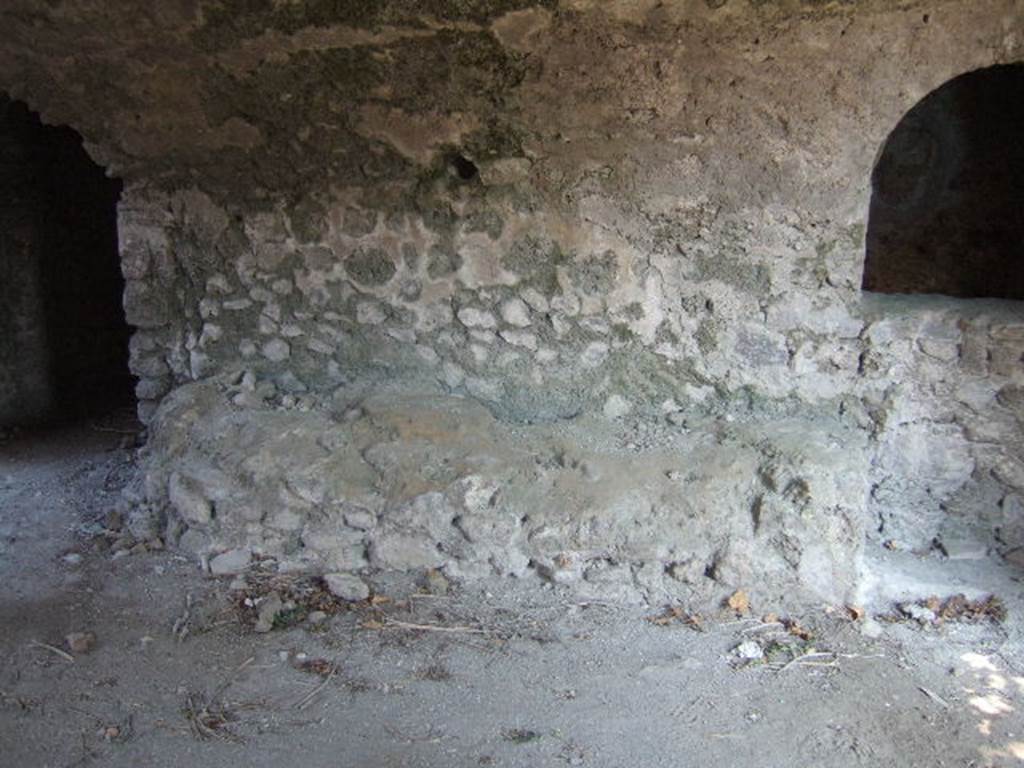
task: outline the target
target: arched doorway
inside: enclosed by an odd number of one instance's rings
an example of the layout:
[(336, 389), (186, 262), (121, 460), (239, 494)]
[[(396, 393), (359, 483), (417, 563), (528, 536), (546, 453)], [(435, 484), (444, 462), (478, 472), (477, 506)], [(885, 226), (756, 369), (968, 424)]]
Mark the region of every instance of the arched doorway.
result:
[(89, 416), (133, 402), (133, 381), (128, 370), (128, 344), (130, 330), (125, 321), (122, 302), (124, 286), (118, 253), (116, 208), (122, 183), (108, 177), (84, 152), (81, 136), (68, 127), (47, 127), (23, 104), (0, 95), (0, 426)]
[(883, 293), (928, 293), (970, 298), (1024, 299), (1024, 65), (1018, 64), (989, 67), (956, 77), (928, 95), (906, 114), (889, 136), (873, 173), (863, 289)]

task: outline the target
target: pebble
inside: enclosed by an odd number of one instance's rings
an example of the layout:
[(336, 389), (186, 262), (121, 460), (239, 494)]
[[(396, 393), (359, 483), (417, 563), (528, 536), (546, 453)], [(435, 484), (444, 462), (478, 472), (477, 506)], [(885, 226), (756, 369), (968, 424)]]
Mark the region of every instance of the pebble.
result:
[(424, 585), (430, 594), (440, 596), (444, 596), (448, 594), (450, 587), (450, 583), (446, 576), (440, 571), (436, 569), (429, 569), (426, 574), (424, 580)]
[(603, 413), (606, 418), (611, 419), (616, 419), (621, 418), (629, 414), (633, 409), (633, 405), (629, 400), (618, 394), (614, 394), (608, 397), (603, 407)]
[(264, 599), (259, 608), (257, 621), (254, 630), (258, 633), (267, 633), (272, 630), (275, 618), (284, 608), (283, 602), (277, 592), (272, 592)]
[(732, 652), (737, 658), (745, 660), (759, 660), (764, 658), (764, 651), (756, 641), (748, 640), (737, 646)]
[(135, 540), (130, 537), (119, 537), (111, 546), (111, 551), (115, 552), (131, 550), (135, 545)]
[(250, 550), (239, 548), (220, 553), (209, 561), (209, 569), (212, 575), (232, 575), (244, 570), (249, 564), (251, 557)]
[(72, 653), (79, 654), (89, 653), (94, 647), (96, 643), (96, 636), (92, 631), (68, 633), (65, 638), (65, 642), (67, 647)]
[(360, 601), (369, 598), (369, 588), (360, 578), (352, 574), (340, 573), (324, 574), (323, 579), (329, 591), (335, 596), (347, 601)]
[(932, 610), (914, 603), (904, 603), (899, 606), (901, 612), (908, 617), (917, 621), (922, 624), (930, 624), (936, 621), (936, 614)]
[(74, 566), (78, 565), (82, 562), (83, 558), (81, 554), (77, 553), (68, 553), (62, 557), (63, 562), (64, 562), (68, 565)]

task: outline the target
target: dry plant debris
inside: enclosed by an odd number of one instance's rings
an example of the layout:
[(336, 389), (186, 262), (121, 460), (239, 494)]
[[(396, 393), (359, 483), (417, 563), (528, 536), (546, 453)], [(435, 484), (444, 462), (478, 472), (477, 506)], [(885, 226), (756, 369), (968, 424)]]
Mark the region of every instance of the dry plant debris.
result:
[(242, 739), (228, 728), (229, 724), (237, 720), (237, 716), (221, 700), (208, 698), (202, 693), (188, 693), (182, 712), (190, 726), (191, 731), (194, 737), (199, 740), (206, 740), (217, 738), (236, 743), (241, 743)]
[(502, 732), (502, 736), (504, 740), (517, 744), (525, 744), (539, 740), (543, 737), (539, 732), (527, 729), (514, 728), (512, 729), (507, 729)]
[(321, 658), (303, 659), (295, 661), (295, 668), (301, 671), (316, 675), (325, 678), (332, 676), (337, 672), (337, 667), (335, 663), (327, 659)]
[(27, 696), (13, 694), (0, 690), (0, 705), (13, 708), (23, 713), (28, 713), (32, 712), (40, 707), (42, 702), (38, 699)]
[[(977, 621), (986, 619), (1001, 623), (1007, 619), (1007, 611), (1003, 602), (998, 597), (991, 595), (985, 598), (971, 601), (961, 594), (949, 598), (939, 606), (936, 612), (941, 621)], [(930, 598), (929, 607), (936, 602), (936, 598)]]
[(266, 598), (277, 595), (281, 602), (281, 609), (275, 613), (272, 622), (272, 629), (283, 629), (304, 621), (311, 613), (318, 612), (328, 615), (334, 615), (349, 610), (350, 603), (332, 594), (321, 579), (298, 574), (284, 574), (262, 573), (257, 571), (246, 576), (246, 586), (234, 593), (234, 608), (239, 621), (244, 626), (254, 630), (260, 619), (260, 607)]
[(911, 619), (923, 624), (941, 625), (946, 622), (956, 622), (975, 623), (983, 621), (1002, 623), (1007, 619), (1007, 610), (1002, 600), (995, 595), (991, 595), (971, 601), (961, 593), (944, 599), (934, 596), (914, 602), (901, 603), (897, 607), (897, 612), (881, 618), (892, 623)]
[(758, 622), (743, 629), (740, 633), (746, 639), (734, 648), (731, 653), (736, 667), (743, 667), (760, 664), (779, 671), (794, 666), (837, 666), (838, 656), (828, 651), (822, 651), (812, 645), (814, 634), (796, 619), (781, 617), (774, 613), (767, 613)]
[(657, 626), (667, 626), (678, 623), (700, 632), (705, 631), (704, 625), (704, 621), (700, 615), (691, 613), (679, 606), (670, 606), (665, 607), (661, 613), (653, 616), (647, 617), (647, 621)]
[(744, 616), (748, 614), (751, 606), (749, 597), (744, 590), (740, 589), (733, 593), (726, 601), (726, 606), (731, 610), (735, 612), (737, 616)]
[(417, 672), (417, 677), (422, 680), (433, 682), (446, 682), (454, 678), (451, 672), (444, 664), (435, 662), (422, 669)]

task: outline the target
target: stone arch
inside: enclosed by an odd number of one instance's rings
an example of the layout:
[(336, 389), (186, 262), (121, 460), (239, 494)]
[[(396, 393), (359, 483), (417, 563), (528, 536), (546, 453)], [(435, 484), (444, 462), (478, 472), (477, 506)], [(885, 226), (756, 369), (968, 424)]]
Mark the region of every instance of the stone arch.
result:
[(927, 95), (906, 113), (886, 139), (872, 174), (872, 188), (862, 289), (882, 293), (932, 293), (967, 298), (999, 298), (1024, 299), (1024, 127), (1024, 64), (1006, 64), (975, 70), (954, 78)]

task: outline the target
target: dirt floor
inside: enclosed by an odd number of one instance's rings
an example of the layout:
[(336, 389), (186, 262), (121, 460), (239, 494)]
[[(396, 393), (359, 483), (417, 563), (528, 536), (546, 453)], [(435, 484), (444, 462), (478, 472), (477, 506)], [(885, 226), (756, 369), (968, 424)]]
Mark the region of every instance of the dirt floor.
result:
[[(1010, 766), (1024, 764), (1024, 645), (1021, 641), (1021, 576), (990, 560), (959, 564), (928, 560), (940, 583), (944, 568), (969, 568), (968, 579), (999, 596), (1009, 615), (1000, 621), (998, 603), (909, 605), (875, 619), (820, 605), (779, 617), (737, 598), (733, 609), (695, 618), (682, 607), (633, 607), (582, 601), (556, 589), (509, 581), (462, 588), (439, 577), (379, 584), (373, 600), (350, 604), (334, 599), (315, 581), (253, 569), (243, 580), (213, 579), (175, 552), (132, 550), (110, 515), (133, 467), (129, 421), (108, 421), (42, 433), (0, 436), (0, 763), (20, 768), (81, 766), (282, 765), (341, 768), (397, 766), (838, 766)], [(253, 625), (273, 592), (282, 600), (270, 632), (256, 633)], [(93, 632), (96, 643), (72, 651), (66, 635)]]

